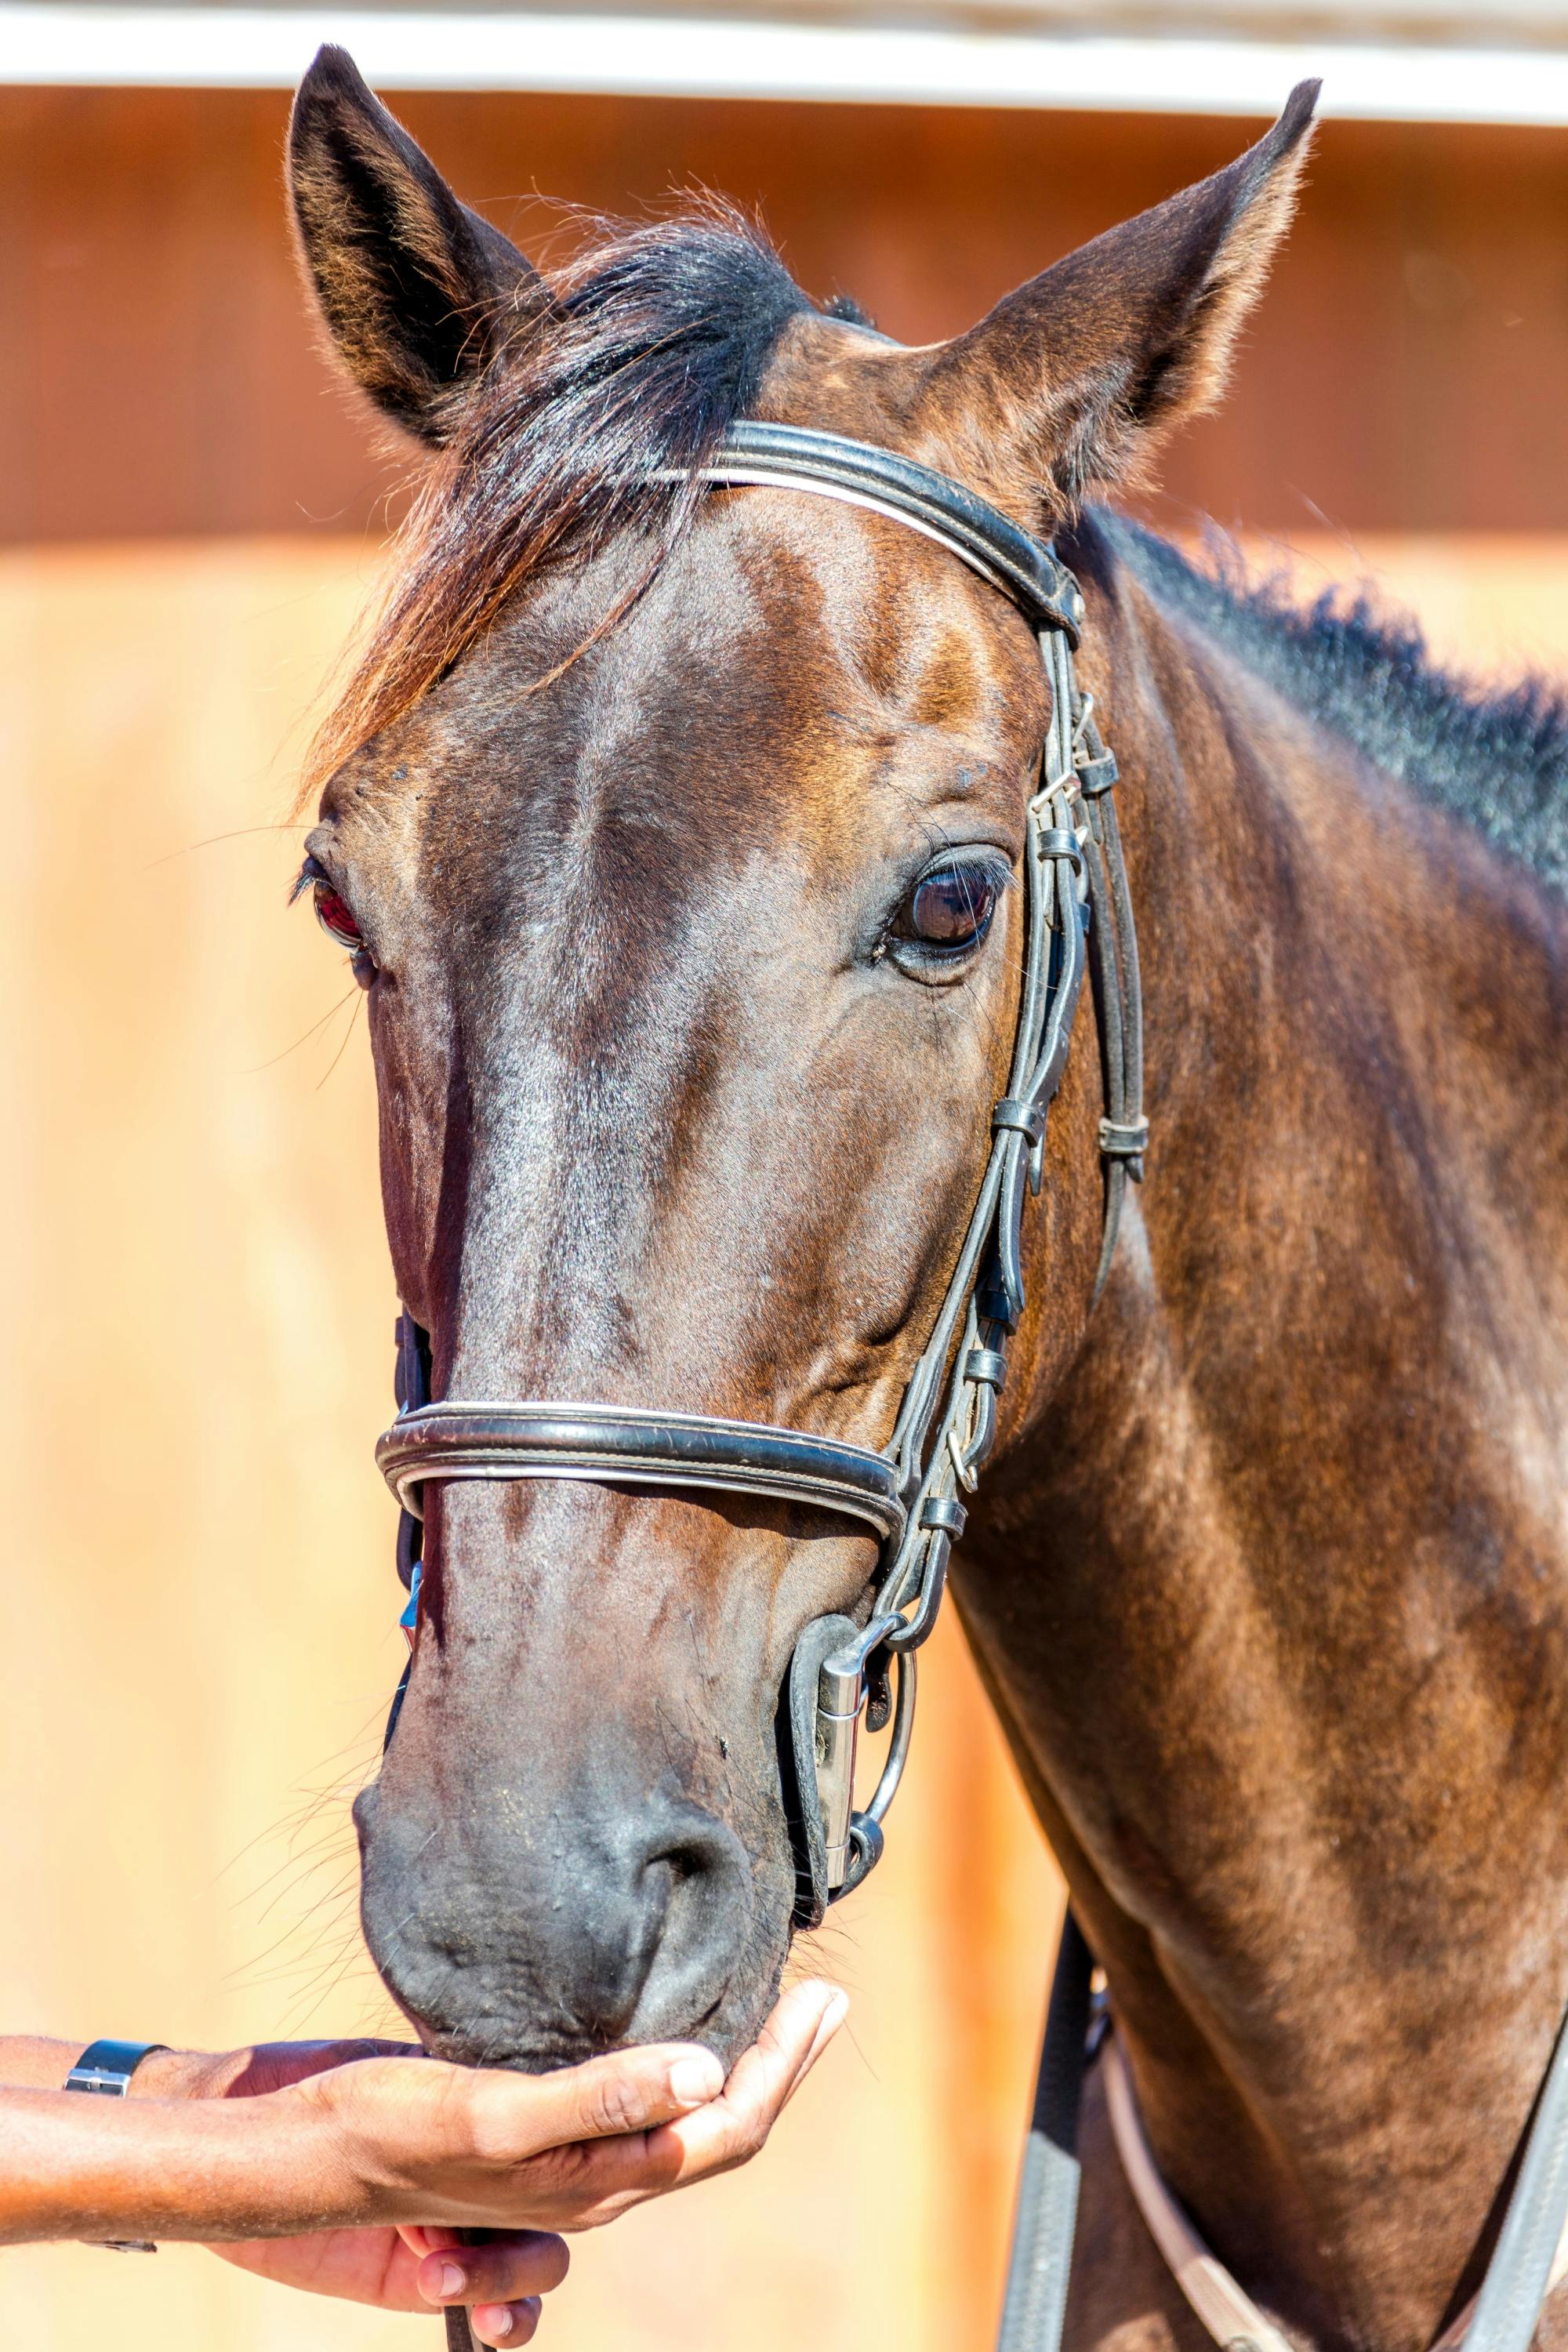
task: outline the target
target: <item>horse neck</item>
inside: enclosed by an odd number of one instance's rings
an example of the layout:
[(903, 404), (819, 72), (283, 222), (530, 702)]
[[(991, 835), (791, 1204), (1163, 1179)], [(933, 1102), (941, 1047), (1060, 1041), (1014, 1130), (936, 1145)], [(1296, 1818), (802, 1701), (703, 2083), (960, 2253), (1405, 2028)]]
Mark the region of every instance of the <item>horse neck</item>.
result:
[(1142, 945), (1153, 1150), (1109, 1287), (1068, 1381), (994, 1478), (993, 1513), (966, 1564), (960, 1599), (1020, 1759), (1101, 1958), (1156, 2157), (1219, 2251), (1304, 2327), (1394, 2347), (1428, 2340), (1483, 2226), (1545, 2064), (1568, 1988), (1568, 1820), (1559, 1801), (1568, 1742), (1568, 1138), (1555, 1067), (1568, 974), (1562, 911), (1470, 834), (1382, 780), (1215, 646), (1102, 571), (1090, 612)]

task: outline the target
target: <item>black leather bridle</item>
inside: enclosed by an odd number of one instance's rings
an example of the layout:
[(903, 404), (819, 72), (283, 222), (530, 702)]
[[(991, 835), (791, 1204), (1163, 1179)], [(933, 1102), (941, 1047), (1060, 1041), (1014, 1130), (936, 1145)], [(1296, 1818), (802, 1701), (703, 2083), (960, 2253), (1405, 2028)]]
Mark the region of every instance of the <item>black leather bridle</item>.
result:
[[(1007, 1090), (992, 1108), (988, 1162), (935, 1325), (908, 1384), (889, 1442), (881, 1451), (773, 1424), (573, 1401), (430, 1400), (428, 1337), (405, 1312), (398, 1323), (398, 1417), (377, 1443), (377, 1461), (401, 1505), (397, 1559), (409, 1599), (402, 1621), (411, 1643), (419, 1604), (422, 1487), (427, 1480), (545, 1478), (768, 1496), (855, 1518), (876, 1532), (881, 1550), (868, 1622), (831, 1614), (808, 1622), (794, 1649), (779, 1713), (781, 1768), (796, 1864), (795, 1925), (808, 1928), (868, 1874), (883, 1852), (883, 1822), (907, 1761), (913, 1718), (916, 1653), (936, 1623), (951, 1551), (995, 1434), (1010, 1343), (1025, 1311), (1021, 1239), (1025, 1199), (1042, 1184), (1047, 1113), (1062, 1077), (1085, 974), (1092, 964), (1106, 1096), (1099, 1133), (1106, 1193), (1095, 1302), (1110, 1270), (1128, 1179), (1141, 1179), (1148, 1132), (1142, 1111), (1142, 1005), (1135, 930), (1111, 791), (1118, 772), (1073, 671), (1085, 606), (1077, 583), (1052, 551), (956, 482), (886, 450), (808, 428), (739, 423), (697, 474), (703, 484), (789, 488), (867, 508), (919, 531), (966, 564), (1021, 610), (1038, 637), (1052, 703), (1037, 786), (1027, 805), (1024, 863), (1025, 963)], [(1001, 2352), (1047, 2352), (1059, 2342), (1077, 2204), (1076, 2122), (1089, 2000), (1089, 1954), (1069, 1914), (1064, 1928), (1018, 2203)], [(893, 1731), (876, 1790), (863, 1811), (854, 1808), (855, 1751), (860, 1721)], [(448, 2346), (471, 2345), (465, 2315), (447, 2314)], [(409, 1675), (405, 1668), (386, 1727), (390, 1743)]]
[[(933, 1331), (907, 1386), (891, 1439), (882, 1451), (771, 1424), (589, 1402), (428, 1399), (428, 1340), (407, 1315), (399, 1323), (398, 1418), (377, 1443), (376, 1459), (402, 1507), (397, 1562), (411, 1596), (405, 1626), (416, 1616), (422, 1485), (429, 1479), (566, 1479), (767, 1496), (856, 1518), (877, 1533), (882, 1552), (868, 1622), (827, 1615), (805, 1628), (792, 1659), (780, 1719), (799, 1885), (795, 1923), (808, 1927), (862, 1880), (883, 1851), (882, 1824), (908, 1757), (915, 1690), (915, 1653), (933, 1629), (965, 1504), (994, 1443), (1010, 1341), (1025, 1309), (1020, 1234), (1026, 1196), (1041, 1186), (1047, 1111), (1061, 1080), (1088, 961), (1092, 952), (1107, 1098), (1099, 1143), (1105, 1163), (1105, 1214), (1096, 1298), (1110, 1269), (1128, 1176), (1139, 1178), (1148, 1132), (1142, 1108), (1142, 1013), (1135, 933), (1111, 793), (1118, 773), (1073, 672), (1084, 600), (1056, 553), (956, 482), (886, 450), (808, 428), (742, 422), (697, 473), (706, 485), (783, 487), (864, 507), (916, 530), (957, 557), (1017, 606), (1038, 635), (1052, 703), (1038, 784), (1026, 812), (1024, 968), (1008, 1089), (991, 1112), (991, 1155)], [(852, 1805), (857, 1731), (863, 1713), (871, 1729), (894, 1728), (879, 1787), (863, 1811)]]

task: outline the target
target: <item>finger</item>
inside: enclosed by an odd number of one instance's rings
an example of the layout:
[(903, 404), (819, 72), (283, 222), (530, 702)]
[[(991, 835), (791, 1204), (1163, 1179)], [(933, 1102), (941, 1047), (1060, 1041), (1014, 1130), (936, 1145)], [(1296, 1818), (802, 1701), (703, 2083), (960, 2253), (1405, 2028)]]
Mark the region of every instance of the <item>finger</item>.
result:
[(836, 2032), (848, 2010), (847, 1995), (822, 1979), (807, 1979), (783, 1995), (752, 2046), (737, 2061), (729, 2076), (720, 2103), (731, 2110), (765, 2112), (771, 2122)]
[(569, 2152), (582, 2168), (574, 2183), (580, 2201), (571, 2226), (593, 2226), (645, 2200), (743, 2163), (762, 2147), (777, 2115), (847, 2014), (847, 1997), (829, 1984), (810, 1979), (784, 1995), (752, 2046), (737, 2063), (719, 2099), (639, 2140), (603, 2142)]
[(542, 2231), (521, 2231), (476, 2245), (458, 2244), (430, 2252), (418, 2266), (419, 2290), (431, 2305), (503, 2305), (532, 2299), (555, 2289), (565, 2277), (571, 2257), (562, 2238)]
[(481, 2305), (469, 2313), (470, 2328), (483, 2345), (506, 2348), (529, 2343), (538, 2326), (542, 2307), (538, 2298), (528, 2298), (511, 2305)]
[(520, 2154), (531, 2154), (570, 2143), (641, 2132), (682, 2116), (713, 2100), (722, 2088), (723, 2070), (714, 2054), (696, 2044), (668, 2044), (617, 2053), (548, 2074), (524, 2077), (502, 2073), (473, 2077), (475, 2095), (485, 2103), (492, 2127), (514, 2139)]
[(820, 2020), (810, 2046), (796, 2071), (784, 2095), (784, 2105), (793, 2097), (845, 2021), (849, 2007), (848, 1996), (838, 1990), (829, 2001)]
[(735, 2167), (758, 2152), (785, 2103), (839, 2028), (848, 2009), (847, 1996), (833, 1988), (815, 1981), (794, 1988), (781, 2001), (754, 2045), (737, 2063), (719, 2099), (669, 2126), (668, 2136), (679, 2143), (683, 2154), (678, 2179), (683, 2183)]

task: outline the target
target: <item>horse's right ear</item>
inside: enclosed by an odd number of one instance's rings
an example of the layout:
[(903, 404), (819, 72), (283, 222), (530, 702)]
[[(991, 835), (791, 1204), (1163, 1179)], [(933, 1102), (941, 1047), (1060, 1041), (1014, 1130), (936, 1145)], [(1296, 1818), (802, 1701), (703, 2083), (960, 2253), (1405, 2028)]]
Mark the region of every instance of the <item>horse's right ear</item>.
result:
[(461, 203), (418, 147), (372, 93), (344, 49), (322, 47), (300, 86), (292, 112), (288, 146), (290, 194), (305, 271), (332, 343), (351, 376), (387, 416), (425, 442), (437, 446), (450, 436), (467, 394), (510, 340), (536, 327), (550, 308), (542, 279), (508, 238)]

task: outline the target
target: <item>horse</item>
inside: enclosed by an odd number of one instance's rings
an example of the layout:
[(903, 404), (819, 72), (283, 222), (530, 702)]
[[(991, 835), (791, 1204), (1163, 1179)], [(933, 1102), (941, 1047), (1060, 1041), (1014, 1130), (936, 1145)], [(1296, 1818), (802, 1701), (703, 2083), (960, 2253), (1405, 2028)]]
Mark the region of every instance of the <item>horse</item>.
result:
[[(830, 433), (942, 477), (1056, 551), (1081, 591), (1079, 678), (1115, 757), (1128, 888), (1139, 913), (1150, 1146), (1102, 1281), (1101, 1067), (1092, 1023), (1072, 1034), (1021, 1234), (1025, 1295), (989, 1466), (952, 1563), (953, 1595), (985, 1685), (1105, 1983), (1116, 2048), (1157, 2174), (1207, 2242), (1296, 2345), (1421, 2352), (1476, 2286), (1568, 1996), (1568, 1336), (1567, 712), (1542, 684), (1489, 692), (1436, 670), (1408, 631), (1183, 553), (1116, 509), (1173, 428), (1213, 403), (1295, 203), (1313, 113), (1310, 86), (1238, 161), (1051, 265), (949, 342), (904, 348), (845, 300), (814, 305), (751, 223), (716, 204), (597, 230), (549, 279), (454, 193), (338, 51), (324, 51), (297, 96), (289, 170), (304, 277), (337, 361), (415, 457), (419, 483), (389, 591), (316, 747), (320, 812), (301, 878), (368, 992), (391, 1259), (435, 1398), (610, 1400), (628, 1412), (712, 1414), (880, 1450), (940, 1307), (990, 1150), (1019, 1000), (1026, 814), (1054, 718), (1036, 632), (1009, 599), (899, 516), (701, 471), (738, 426)], [(766, 2014), (795, 1929), (799, 1869), (779, 1776), (779, 1693), (804, 1627), (876, 1606), (877, 1530), (795, 1496), (632, 1483), (602, 1476), (429, 1482), (407, 1688), (380, 1772), (357, 1802), (364, 1932), (383, 1979), (434, 2051), (532, 2069), (674, 2034), (735, 2053)], [(1079, 2256), (1066, 2320), (1072, 2352), (1196, 2352), (1207, 2340), (1139, 2218), (1095, 2065), (1084, 2098)]]

